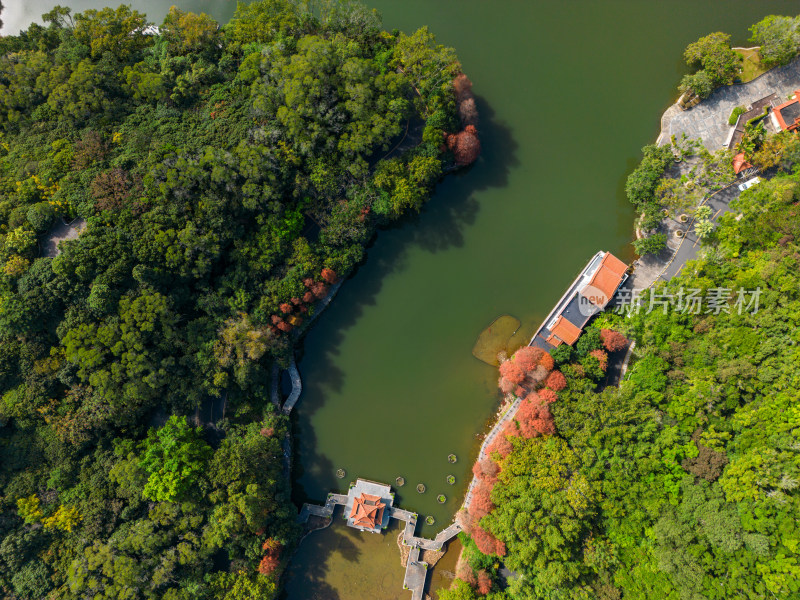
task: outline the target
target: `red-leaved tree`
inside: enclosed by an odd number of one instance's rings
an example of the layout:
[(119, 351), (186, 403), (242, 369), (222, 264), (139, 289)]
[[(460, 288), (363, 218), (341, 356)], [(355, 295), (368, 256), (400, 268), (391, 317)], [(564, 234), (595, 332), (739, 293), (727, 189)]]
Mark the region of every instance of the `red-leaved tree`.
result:
[(599, 350), (592, 350), (589, 354), (598, 359), (599, 365), (601, 370), (605, 372), (608, 364), (608, 355), (605, 351), (597, 349)]
[(484, 480), (480, 480), (477, 486), (474, 488), (469, 507), (469, 512), (474, 519), (478, 521), (484, 516), (490, 513), (495, 508), (495, 504), (491, 500), (490, 495), (492, 487)]
[(508, 394), (515, 390), (518, 385), (514, 382), (505, 378), (506, 377), (500, 377), (498, 381), (498, 386), (503, 394)]
[(504, 556), (506, 552), (505, 544), (496, 538), (491, 534), (479, 526), (476, 526), (472, 536), (478, 548), (483, 554), (492, 555)]
[(499, 370), (502, 377), (507, 380), (512, 382), (515, 384), (519, 384), (523, 382), (525, 378), (525, 373), (514, 360), (507, 360), (500, 364)]
[(489, 445), (486, 450), (490, 457), (496, 452), (502, 459), (509, 455), (513, 449), (511, 442), (506, 438), (511, 437), (516, 437), (520, 434), (513, 422), (508, 422)]
[(485, 570), (481, 569), (477, 575), (477, 590), (480, 595), (487, 595), (491, 591), (492, 585), (492, 581), (490, 576)]
[(549, 404), (558, 400), (558, 394), (550, 389), (544, 389), (539, 391), (539, 396), (542, 402)]
[(474, 475), (478, 478), (487, 482), (488, 484), (493, 486), (497, 479), (500, 469), (499, 465), (487, 457), (483, 459), (475, 463), (472, 470)]
[(460, 102), (472, 96), (472, 81), (463, 73), (457, 76), (453, 81), (453, 86), (456, 97), (456, 101)]
[(286, 314), (292, 313), (293, 309), (293, 308), (292, 304), (284, 302), (279, 305), (279, 307), (280, 311)]
[(559, 371), (552, 371), (545, 381), (545, 386), (550, 389), (557, 392), (563, 390), (566, 386), (567, 382), (565, 376)]
[(462, 559), (458, 562), (456, 570), (456, 577), (466, 582), (471, 586), (475, 586), (477, 582), (473, 569), (469, 565), (467, 561)]
[(446, 140), (447, 146), (453, 153), (457, 164), (463, 166), (468, 165), (476, 161), (480, 154), (481, 146), (477, 133), (477, 128), (473, 125), (467, 125), (464, 130), (456, 134), (452, 134), (448, 135)]
[(326, 296), (328, 292), (328, 288), (325, 284), (321, 282), (317, 282), (311, 286), (311, 290), (313, 294), (316, 298), (321, 300)]
[(274, 539), (270, 538), (264, 542), (262, 549), (266, 552), (259, 564), (258, 571), (263, 575), (271, 575), (276, 570), (280, 563), (280, 556), (282, 548), (281, 544)]
[(329, 268), (323, 268), (320, 274), (321, 278), (326, 282), (330, 284), (336, 283), (338, 279), (337, 275), (335, 271)]
[(629, 342), (625, 336), (618, 332), (610, 329), (601, 329), (600, 333), (602, 342), (605, 348), (609, 352), (615, 352), (623, 349), (627, 346)]

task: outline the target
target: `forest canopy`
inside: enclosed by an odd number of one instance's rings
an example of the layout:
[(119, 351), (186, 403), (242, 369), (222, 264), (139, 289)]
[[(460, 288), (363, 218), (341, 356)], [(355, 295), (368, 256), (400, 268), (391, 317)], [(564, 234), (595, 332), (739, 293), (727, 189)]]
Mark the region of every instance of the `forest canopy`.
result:
[(266, 0), (239, 5), (233, 19), (223, 27), (208, 16), (172, 8), (157, 31), (143, 14), (124, 5), (79, 13), (58, 6), (17, 36), (0, 37), (0, 587), (9, 598), (273, 598), (286, 559), (299, 534), (289, 494), (284, 444), (289, 425), (268, 394), (272, 365), (285, 365), (319, 301), (362, 260), (366, 244), (378, 228), (422, 207), (442, 174), (475, 160), (479, 147), (474, 101), (453, 49), (440, 46), (425, 27), (410, 34), (383, 31), (377, 13), (348, 0), (313, 3)]

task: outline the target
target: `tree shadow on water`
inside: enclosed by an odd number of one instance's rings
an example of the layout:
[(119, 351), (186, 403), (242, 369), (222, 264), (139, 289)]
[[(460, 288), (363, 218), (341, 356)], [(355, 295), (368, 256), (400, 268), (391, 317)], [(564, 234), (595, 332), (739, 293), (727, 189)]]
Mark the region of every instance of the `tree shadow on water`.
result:
[(516, 155), (518, 146), (509, 128), (498, 121), (494, 112), (484, 98), (475, 96), (480, 116), (479, 133), (482, 149), (480, 158), (473, 165), (445, 176), (436, 189), (432, 197), (421, 212), (402, 219), (395, 226), (407, 230), (408, 241), (407, 246), (418, 246), (429, 252), (438, 252), (454, 247), (462, 247), (464, 242), (463, 234), (465, 229), (474, 224), (481, 207), (475, 193), (494, 188), (500, 189), (507, 186), (510, 170), (519, 165)]
[[(343, 482), (335, 478), (335, 470), (348, 465), (334, 465), (329, 458), (319, 452), (310, 422), (316, 412), (323, 407), (328, 396), (343, 392), (346, 377), (358, 375), (344, 372), (336, 362), (348, 331), (358, 323), (367, 308), (375, 306), (386, 277), (406, 270), (409, 251), (415, 248), (434, 253), (464, 246), (464, 231), (474, 224), (481, 208), (477, 193), (495, 188), (507, 187), (511, 169), (519, 164), (516, 155), (518, 146), (509, 127), (499, 121), (485, 98), (478, 96), (476, 100), (480, 114), (479, 132), (482, 146), (481, 156), (473, 166), (445, 176), (421, 212), (403, 218), (377, 233), (368, 246), (365, 258), (349, 277), (331, 304), (301, 341), (297, 352), (304, 390), (292, 416), (296, 450), (293, 471), (293, 498), (299, 504), (310, 499), (323, 502), (324, 493), (306, 493), (300, 480), (306, 475), (306, 469), (313, 469), (315, 480), (314, 488), (325, 490), (337, 489)], [(359, 474), (348, 472), (344, 481), (350, 481)]]
[[(342, 534), (347, 528), (342, 525), (332, 525), (325, 529), (313, 532), (304, 538), (286, 573), (286, 580), (280, 600), (345, 600), (330, 582), (330, 567), (329, 562), (334, 553), (340, 554), (348, 562), (354, 563), (362, 559), (360, 547), (348, 536)], [(333, 516), (334, 520), (341, 519), (341, 513), (338, 509)]]

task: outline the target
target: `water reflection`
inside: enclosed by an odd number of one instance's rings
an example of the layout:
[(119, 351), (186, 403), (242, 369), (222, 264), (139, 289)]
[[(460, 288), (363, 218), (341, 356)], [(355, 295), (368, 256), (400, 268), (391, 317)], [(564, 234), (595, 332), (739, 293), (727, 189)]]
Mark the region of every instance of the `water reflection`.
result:
[(311, 533), (302, 542), (286, 573), (286, 583), (283, 598), (287, 600), (347, 600), (359, 598), (369, 598), (373, 600), (398, 600), (407, 598), (408, 592), (403, 590), (404, 570), (400, 562), (400, 552), (395, 541), (401, 530), (394, 519), (384, 534), (365, 533), (346, 526), (341, 511), (337, 509), (332, 526), (325, 529)]

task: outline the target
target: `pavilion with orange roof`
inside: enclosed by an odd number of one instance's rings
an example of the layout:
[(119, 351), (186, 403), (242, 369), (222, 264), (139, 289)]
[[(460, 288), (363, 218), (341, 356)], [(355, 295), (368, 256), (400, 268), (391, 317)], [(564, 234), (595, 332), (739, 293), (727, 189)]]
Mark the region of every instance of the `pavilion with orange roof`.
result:
[(379, 533), (387, 526), (392, 509), (393, 495), (389, 486), (362, 479), (358, 479), (351, 487), (347, 496), (347, 502), (345, 506), (345, 514), (347, 518), (347, 525), (363, 531)]
[(367, 529), (374, 529), (382, 523), (385, 505), (378, 496), (362, 493), (358, 496), (354, 500), (349, 517), (352, 521), (354, 526)]

